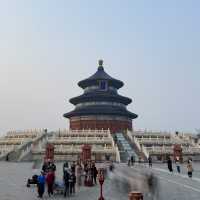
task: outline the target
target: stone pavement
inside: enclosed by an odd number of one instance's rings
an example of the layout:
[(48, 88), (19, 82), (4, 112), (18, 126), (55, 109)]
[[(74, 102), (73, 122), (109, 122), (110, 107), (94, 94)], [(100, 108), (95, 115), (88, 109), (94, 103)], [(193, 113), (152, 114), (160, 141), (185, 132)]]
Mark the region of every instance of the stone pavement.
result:
[[(114, 173), (109, 173), (108, 177), (105, 182), (103, 186), (104, 196), (106, 200), (128, 200), (128, 193), (132, 190), (139, 190), (143, 192), (144, 196), (144, 200), (200, 200), (200, 167), (198, 163), (194, 167), (195, 169), (194, 178), (190, 179), (187, 177), (185, 165), (180, 175), (175, 172), (173, 174), (169, 173), (165, 164), (155, 165), (150, 169), (142, 165), (138, 165), (134, 167), (128, 167), (124, 164), (115, 164), (116, 168)], [(33, 163), (12, 163), (0, 162), (0, 200), (34, 200), (38, 199), (37, 197), (36, 188), (34, 187), (27, 188), (26, 185), (27, 178), (28, 178), (34, 173), (32, 167)], [(73, 196), (69, 198), (65, 198), (61, 195), (56, 195), (53, 197), (49, 198), (45, 192), (44, 199), (54, 199), (61, 200), (65, 199), (78, 200), (97, 200), (99, 196), (99, 185), (96, 186), (91, 188), (87, 187), (83, 187)], [(57, 178), (61, 180), (62, 178), (62, 163), (57, 163)], [(153, 180), (149, 186), (148, 179), (152, 173), (153, 175)]]

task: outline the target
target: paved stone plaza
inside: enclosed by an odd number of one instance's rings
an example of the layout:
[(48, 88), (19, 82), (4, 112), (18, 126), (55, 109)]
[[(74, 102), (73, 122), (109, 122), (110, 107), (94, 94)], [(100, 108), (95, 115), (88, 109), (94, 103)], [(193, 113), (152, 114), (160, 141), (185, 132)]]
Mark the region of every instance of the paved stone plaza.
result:
[[(186, 172), (186, 165), (182, 166), (182, 172), (180, 175), (175, 172), (172, 174), (169, 173), (167, 169), (166, 164), (157, 164), (153, 166), (153, 169), (149, 169), (149, 168), (143, 165), (138, 165), (134, 167), (129, 168), (124, 164), (116, 164), (116, 168), (114, 173), (109, 173), (104, 185), (104, 195), (107, 200), (128, 200), (128, 192), (131, 190), (139, 190), (143, 192), (144, 196), (144, 200), (158, 199), (159, 200), (199, 200), (200, 194), (200, 169), (199, 164), (194, 164), (194, 170), (195, 168), (194, 177), (191, 179), (188, 178)], [(27, 188), (26, 185), (27, 178), (28, 178), (33, 174), (32, 163), (12, 163), (0, 162), (0, 200), (33, 200), (38, 199), (37, 197), (36, 188), (34, 187)], [(82, 200), (97, 200), (99, 196), (99, 185), (91, 188), (83, 187), (76, 193), (76, 195), (67, 199)], [(57, 163), (57, 179), (62, 179), (62, 163)], [(57, 200), (66, 199), (62, 196), (56, 195), (53, 197), (49, 198), (45, 192), (44, 199), (59, 199)], [(153, 173), (153, 183), (149, 188), (149, 182), (148, 182), (151, 172)], [(37, 169), (38, 173), (41, 170)]]

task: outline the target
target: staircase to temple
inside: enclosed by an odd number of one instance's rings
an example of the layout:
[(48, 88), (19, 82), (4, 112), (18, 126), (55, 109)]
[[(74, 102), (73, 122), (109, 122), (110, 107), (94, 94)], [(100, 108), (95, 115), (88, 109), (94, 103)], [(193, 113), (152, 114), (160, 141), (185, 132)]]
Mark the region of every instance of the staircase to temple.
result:
[(145, 149), (145, 148), (142, 147), (136, 138), (136, 137), (133, 136), (132, 133), (133, 132), (127, 131), (126, 135), (125, 133), (124, 136), (134, 150), (135, 152), (138, 157), (139, 159), (139, 157), (143, 159), (141, 160), (147, 161), (147, 160), (149, 156)]
[(135, 150), (127, 138), (126, 138), (124, 133), (117, 133), (114, 135), (114, 139), (118, 147), (120, 155), (120, 159), (123, 163), (127, 162), (128, 158), (132, 156), (134, 156), (136, 161), (137, 159), (138, 161), (138, 156), (136, 152), (135, 151)]
[(39, 148), (40, 150), (42, 146), (46, 145), (46, 143), (48, 135), (45, 131), (44, 133), (43, 133), (33, 141), (32, 140), (31, 144), (27, 144), (26, 147), (25, 145), (21, 152), (17, 160), (18, 161), (28, 161), (32, 160), (32, 150), (35, 148)]
[[(9, 153), (8, 155), (9, 161), (19, 161), (17, 162), (23, 161), (27, 161), (31, 160), (31, 151), (34, 146), (42, 145), (42, 143), (44, 143), (46, 139), (47, 135), (47, 133), (45, 132), (43, 132), (34, 139), (24, 143), (17, 148), (10, 152)], [(3, 159), (6, 160), (6, 157)]]

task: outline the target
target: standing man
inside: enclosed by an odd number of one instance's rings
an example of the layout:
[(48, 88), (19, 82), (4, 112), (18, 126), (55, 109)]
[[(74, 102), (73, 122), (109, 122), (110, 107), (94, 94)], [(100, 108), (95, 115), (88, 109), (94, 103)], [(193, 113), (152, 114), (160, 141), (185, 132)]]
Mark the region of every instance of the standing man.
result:
[(176, 157), (175, 164), (176, 164), (177, 172), (180, 173), (180, 161), (179, 157)]
[(169, 155), (167, 162), (168, 168), (170, 172), (173, 172), (172, 163), (172, 161)]
[(135, 158), (133, 154), (131, 157), (131, 165), (133, 166), (135, 162)]
[(69, 183), (70, 195), (75, 194), (75, 190), (76, 178), (75, 173), (72, 171), (71, 171), (69, 179)]
[(149, 167), (152, 168), (152, 157), (150, 155), (148, 158)]
[(92, 175), (94, 182), (95, 186), (97, 183), (96, 179), (98, 172), (96, 167), (94, 162), (92, 165)]
[(64, 197), (66, 197), (66, 195), (69, 196), (69, 183), (70, 175), (67, 169), (65, 168), (64, 167), (64, 171), (63, 178), (65, 187), (64, 192)]

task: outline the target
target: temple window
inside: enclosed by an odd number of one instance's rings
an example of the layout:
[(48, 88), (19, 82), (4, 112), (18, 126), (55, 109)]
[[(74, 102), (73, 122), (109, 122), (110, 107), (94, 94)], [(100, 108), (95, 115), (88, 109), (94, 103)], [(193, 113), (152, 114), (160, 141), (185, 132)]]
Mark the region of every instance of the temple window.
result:
[(102, 90), (107, 90), (108, 86), (107, 88), (107, 81), (103, 80), (102, 80), (100, 81), (99, 82), (99, 88)]

